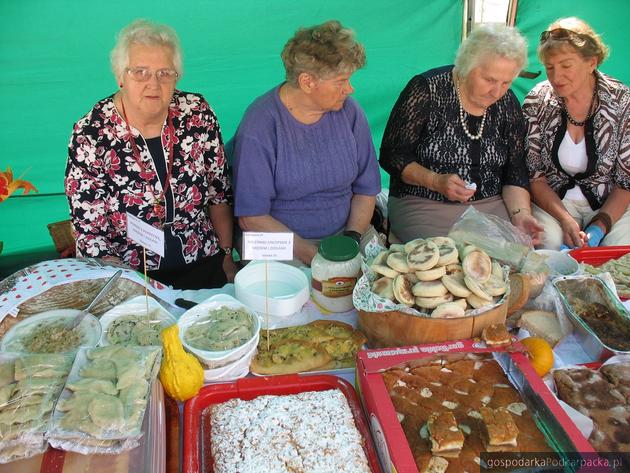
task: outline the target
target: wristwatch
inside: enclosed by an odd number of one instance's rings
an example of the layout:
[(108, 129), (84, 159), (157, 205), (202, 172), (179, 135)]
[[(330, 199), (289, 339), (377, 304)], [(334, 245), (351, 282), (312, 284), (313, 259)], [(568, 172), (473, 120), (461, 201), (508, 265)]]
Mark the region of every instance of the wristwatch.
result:
[(222, 247), (221, 249), (227, 257), (232, 255), (233, 248), (228, 246), (229, 247)]

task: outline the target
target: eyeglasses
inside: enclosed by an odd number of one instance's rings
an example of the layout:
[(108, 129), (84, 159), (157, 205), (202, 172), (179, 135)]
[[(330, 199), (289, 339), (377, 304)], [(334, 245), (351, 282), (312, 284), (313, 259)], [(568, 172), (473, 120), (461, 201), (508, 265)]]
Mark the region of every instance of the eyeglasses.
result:
[(578, 47), (583, 47), (587, 41), (592, 41), (592, 38), (588, 35), (582, 34), (563, 28), (555, 28), (555, 29), (543, 31), (540, 36), (540, 42), (541, 44), (548, 40), (550, 37), (556, 40), (565, 40), (570, 42), (574, 45)]
[(126, 71), (129, 76), (134, 80), (138, 82), (144, 82), (148, 81), (155, 75), (158, 82), (163, 83), (169, 83), (174, 81), (180, 76), (175, 70), (169, 69), (160, 69), (154, 72), (147, 68), (141, 67), (136, 67), (134, 68), (127, 68)]

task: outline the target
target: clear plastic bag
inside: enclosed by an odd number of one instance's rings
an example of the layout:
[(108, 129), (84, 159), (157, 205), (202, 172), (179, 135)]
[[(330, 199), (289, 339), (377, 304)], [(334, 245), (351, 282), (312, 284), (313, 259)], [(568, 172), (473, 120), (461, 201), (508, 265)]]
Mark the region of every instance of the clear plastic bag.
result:
[(109, 345), (111, 346), (88, 349), (84, 348), (79, 351), (59, 401), (56, 406), (51, 425), (46, 437), (53, 447), (84, 454), (116, 454), (136, 447), (143, 433), (141, 428), (148, 400), (151, 384), (156, 378), (161, 358), (161, 347), (138, 347)]
[(448, 236), (457, 242), (458, 246), (473, 245), (483, 250), (490, 256), (519, 271), (527, 264), (534, 272), (539, 264), (544, 265), (544, 259), (532, 252), (532, 239), (509, 222), (496, 216), (480, 212), (471, 205), (451, 228)]
[(7, 463), (12, 461), (31, 457), (47, 450), (44, 435), (52, 415), (54, 406), (60, 394), (74, 358), (73, 354), (29, 354), (1, 353), (0, 358), (0, 463)]

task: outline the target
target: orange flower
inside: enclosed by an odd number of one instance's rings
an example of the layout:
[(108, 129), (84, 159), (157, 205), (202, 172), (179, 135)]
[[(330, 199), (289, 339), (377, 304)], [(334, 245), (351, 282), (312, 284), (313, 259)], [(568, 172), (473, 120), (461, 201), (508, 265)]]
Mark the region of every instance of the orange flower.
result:
[(31, 190), (37, 193), (37, 189), (29, 182), (21, 179), (13, 180), (13, 174), (9, 166), (5, 172), (0, 171), (0, 202), (5, 200), (18, 189), (23, 189), (24, 194), (28, 194)]

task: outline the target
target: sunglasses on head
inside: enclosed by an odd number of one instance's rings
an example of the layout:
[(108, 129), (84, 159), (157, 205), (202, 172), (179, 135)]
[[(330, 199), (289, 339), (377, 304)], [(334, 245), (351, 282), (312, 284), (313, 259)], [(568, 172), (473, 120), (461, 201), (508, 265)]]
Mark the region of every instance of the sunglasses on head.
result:
[(582, 46), (587, 41), (591, 38), (587, 35), (584, 35), (565, 28), (553, 28), (555, 29), (543, 31), (540, 36), (540, 43), (544, 42), (551, 37), (552, 39), (557, 40), (565, 40), (569, 41), (578, 46)]

